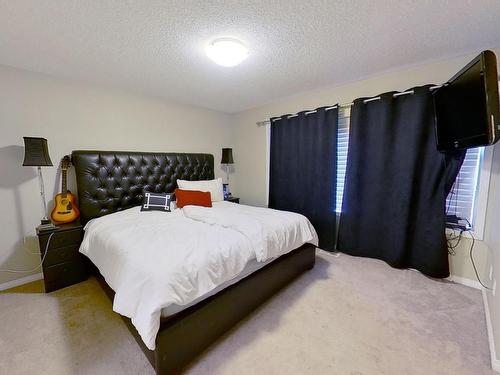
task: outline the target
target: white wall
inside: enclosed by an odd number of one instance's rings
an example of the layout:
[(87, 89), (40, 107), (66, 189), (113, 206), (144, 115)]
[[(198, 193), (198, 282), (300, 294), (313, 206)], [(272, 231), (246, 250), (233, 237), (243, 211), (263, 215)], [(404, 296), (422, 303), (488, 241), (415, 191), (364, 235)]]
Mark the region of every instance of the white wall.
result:
[[(230, 116), (222, 113), (165, 101), (160, 99), (51, 78), (51, 77), (0, 66), (0, 211), (0, 268), (30, 269), (39, 263), (38, 249), (33, 229), (40, 223), (41, 211), (38, 184), (34, 168), (21, 167), (23, 159), (23, 136), (41, 136), (48, 139), (51, 158), (55, 166), (43, 169), (48, 199), (51, 200), (60, 187), (60, 180), (56, 177), (57, 165), (62, 156), (76, 149), (87, 149), (183, 152), (205, 152), (215, 154), (216, 174), (223, 174), (219, 167), (221, 148), (230, 146), (229, 137)], [(27, 275), (0, 272), (0, 284)], [(74, 177), (70, 170), (70, 189), (74, 190)]]
[[(235, 162), (231, 183), (233, 195), (240, 196), (243, 204), (266, 205), (266, 129), (255, 124), (272, 116), (338, 103), (348, 102), (358, 97), (375, 95), (384, 91), (401, 90), (427, 83), (442, 83), (474, 56), (465, 56), (458, 58), (397, 71), (337, 87), (332, 87), (301, 94), (231, 116), (225, 114), (125, 92), (57, 79), (42, 75), (0, 66), (0, 211), (0, 268), (30, 269), (38, 264), (37, 245), (33, 233), (41, 215), (37, 182), (34, 169), (20, 166), (23, 158), (22, 136), (42, 136), (48, 139), (52, 160), (56, 164), (61, 157), (75, 149), (112, 149), (149, 151), (211, 152), (215, 157), (217, 175), (225, 175), (217, 166), (222, 147), (233, 147)], [(483, 278), (487, 283), (490, 263), (494, 266), (494, 277), (498, 277), (500, 268), (500, 231), (496, 228), (500, 222), (500, 151), (497, 145), (494, 159), (484, 241), (476, 241), (476, 262)], [(452, 274), (474, 280), (475, 276), (471, 267), (468, 253), (470, 242), (465, 240), (450, 261)], [(494, 323), (496, 342), (500, 344), (500, 298), (488, 293), (489, 304)], [(58, 191), (60, 183), (56, 175), (57, 167), (43, 169), (49, 198)], [(26, 276), (0, 272), (0, 283)], [(70, 188), (74, 189), (74, 181), (70, 178)], [(497, 358), (500, 358), (500, 348), (497, 347)]]
[[(490, 190), (486, 220), (485, 235), (485, 242), (490, 250), (489, 265), (493, 266), (493, 271), (492, 278), (486, 277), (484, 282), (489, 286), (493, 286), (495, 280), (500, 283), (500, 144), (496, 144), (494, 149), (493, 162), (491, 174)], [(493, 332), (494, 341), (496, 344), (496, 369), (500, 372), (500, 295), (497, 289), (495, 296), (492, 291), (486, 291)]]
[[(475, 55), (469, 55), (444, 61), (409, 68), (384, 74), (371, 78), (336, 87), (330, 87), (297, 95), (257, 108), (233, 115), (233, 126), (232, 130), (235, 165), (232, 187), (233, 195), (241, 197), (242, 203), (265, 206), (266, 202), (266, 128), (256, 126), (256, 122), (265, 120), (271, 117), (339, 103), (347, 103), (359, 97), (372, 96), (388, 91), (403, 90), (419, 85), (443, 83), (464, 66)], [(451, 270), (452, 274), (459, 277), (475, 280), (468, 253), (470, 241), (465, 239), (457, 250), (457, 255), (450, 258)], [(488, 248), (483, 241), (476, 241), (475, 248), (475, 258), (481, 275), (486, 275), (488, 266), (487, 257)]]

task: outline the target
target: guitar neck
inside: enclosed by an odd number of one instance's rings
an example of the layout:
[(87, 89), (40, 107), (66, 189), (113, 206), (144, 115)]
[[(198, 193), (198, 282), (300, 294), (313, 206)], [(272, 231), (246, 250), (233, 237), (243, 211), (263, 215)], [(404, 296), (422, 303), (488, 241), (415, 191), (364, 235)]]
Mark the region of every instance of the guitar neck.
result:
[(64, 195), (62, 196), (66, 196), (67, 192), (67, 169), (62, 169), (62, 184), (61, 193)]

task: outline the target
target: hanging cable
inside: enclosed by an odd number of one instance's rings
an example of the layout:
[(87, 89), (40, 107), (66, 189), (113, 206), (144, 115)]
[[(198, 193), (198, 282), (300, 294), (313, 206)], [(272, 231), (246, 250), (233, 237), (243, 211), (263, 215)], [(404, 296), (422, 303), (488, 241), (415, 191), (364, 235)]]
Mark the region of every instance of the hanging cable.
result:
[(45, 246), (45, 250), (43, 256), (39, 265), (34, 268), (30, 270), (24, 270), (4, 269), (0, 269), (0, 272), (15, 273), (28, 273), (33, 272), (37, 270), (42, 267), (43, 264), (47, 255), (50, 242), (52, 237), (55, 233), (56, 232), (52, 232), (49, 236), (47, 242)]
[(471, 237), (472, 239), (472, 243), (469, 252), (469, 254), (471, 261), (476, 277), (478, 281), (482, 287), (488, 290), (494, 290), (491, 288), (486, 286), (482, 281), (477, 270), (473, 255), (473, 251), (475, 243), (475, 238), (472, 232), (472, 227), (470, 223), (466, 218), (465, 220), (467, 221), (469, 228), (467, 231)]

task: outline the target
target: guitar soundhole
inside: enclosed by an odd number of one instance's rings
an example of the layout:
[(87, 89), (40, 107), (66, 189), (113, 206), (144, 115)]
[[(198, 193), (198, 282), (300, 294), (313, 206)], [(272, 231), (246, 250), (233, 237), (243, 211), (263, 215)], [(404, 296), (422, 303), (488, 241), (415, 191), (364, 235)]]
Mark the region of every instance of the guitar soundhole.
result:
[(62, 199), (61, 202), (62, 205), (65, 206), (67, 211), (71, 211), (73, 207), (71, 201), (67, 199)]

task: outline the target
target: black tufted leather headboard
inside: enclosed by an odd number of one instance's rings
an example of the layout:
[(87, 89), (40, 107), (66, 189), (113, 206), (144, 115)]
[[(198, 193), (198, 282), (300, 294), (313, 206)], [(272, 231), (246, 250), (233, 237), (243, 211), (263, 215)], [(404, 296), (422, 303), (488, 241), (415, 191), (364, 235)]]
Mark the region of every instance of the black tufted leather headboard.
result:
[(159, 153), (137, 152), (107, 151), (72, 151), (72, 162), (75, 169), (82, 223), (85, 223), (91, 219), (142, 204), (143, 191), (156, 192), (173, 192), (177, 186), (177, 179), (194, 180), (214, 179), (214, 158), (212, 154), (184, 153)]

